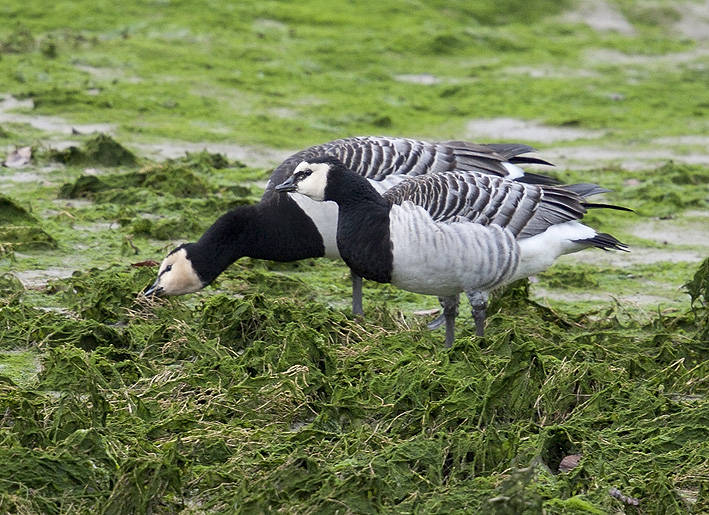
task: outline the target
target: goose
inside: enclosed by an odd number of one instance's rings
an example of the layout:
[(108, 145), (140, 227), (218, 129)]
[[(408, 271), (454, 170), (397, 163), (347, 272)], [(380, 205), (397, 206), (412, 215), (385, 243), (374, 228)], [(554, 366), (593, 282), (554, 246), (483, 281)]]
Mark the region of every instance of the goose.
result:
[[(377, 191), (383, 192), (409, 177), (458, 169), (470, 170), (523, 182), (550, 184), (556, 182), (547, 176), (525, 172), (518, 164), (551, 164), (541, 159), (523, 155), (535, 150), (525, 144), (478, 144), (460, 141), (447, 141), (436, 143), (391, 137), (353, 137), (333, 141), (305, 149), (289, 157), (273, 171), (261, 200), (255, 205), (241, 206), (221, 216), (204, 233), (197, 242), (183, 244), (171, 251), (161, 263), (156, 280), (142, 295), (181, 295), (195, 292), (210, 284), (231, 264), (242, 257), (287, 262), (316, 257), (339, 258), (336, 237), (337, 204), (316, 202), (303, 195), (281, 195), (275, 192), (275, 186), (286, 180), (300, 162), (322, 155), (334, 156), (372, 184)], [(352, 274), (352, 312), (362, 316), (362, 279)]]
[(496, 288), (547, 269), (559, 256), (592, 247), (625, 251), (628, 247), (609, 234), (601, 233), (579, 222), (588, 208), (608, 208), (628, 210), (619, 206), (587, 203), (586, 197), (608, 191), (594, 184), (555, 186), (527, 184), (475, 172), (457, 171), (429, 174), (408, 179), (381, 194), (363, 177), (349, 170), (344, 163), (330, 156), (321, 156), (299, 164), (290, 178), (274, 188), (278, 193), (297, 192), (317, 201), (332, 201), (338, 204), (337, 245), (342, 258), (356, 275), (378, 282), (389, 283), (412, 292), (438, 296), (446, 326), (445, 346), (449, 347), (453, 344), (460, 292), (465, 292), (471, 304), (477, 335), (484, 336), (485, 312), (489, 293)]

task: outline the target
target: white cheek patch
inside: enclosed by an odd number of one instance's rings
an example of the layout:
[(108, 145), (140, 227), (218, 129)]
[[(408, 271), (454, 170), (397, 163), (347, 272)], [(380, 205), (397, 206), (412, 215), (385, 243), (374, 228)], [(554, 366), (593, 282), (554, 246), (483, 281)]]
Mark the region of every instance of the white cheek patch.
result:
[(297, 172), (309, 169), (312, 171), (311, 175), (303, 179), (298, 182), (296, 191), (317, 201), (324, 201), (325, 189), (327, 182), (327, 177), (330, 166), (325, 163), (317, 163), (311, 164), (303, 161), (295, 170)]
[[(161, 267), (159, 274), (159, 285), (162, 289), (162, 292), (167, 295), (179, 295), (196, 292), (204, 286), (198, 275), (194, 270), (183, 248), (165, 259)], [(170, 270), (166, 269), (171, 266)]]

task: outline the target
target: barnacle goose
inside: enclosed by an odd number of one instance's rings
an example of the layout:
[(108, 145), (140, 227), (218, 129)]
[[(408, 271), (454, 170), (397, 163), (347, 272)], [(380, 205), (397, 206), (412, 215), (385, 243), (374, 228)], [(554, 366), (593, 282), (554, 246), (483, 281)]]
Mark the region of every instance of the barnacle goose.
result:
[(625, 251), (628, 247), (609, 234), (600, 233), (579, 222), (588, 208), (601, 207), (626, 210), (617, 206), (587, 203), (585, 197), (608, 191), (594, 184), (578, 184), (563, 186), (530, 185), (475, 172), (455, 171), (414, 177), (381, 194), (363, 177), (350, 171), (342, 162), (330, 156), (322, 156), (299, 164), (291, 177), (275, 188), (279, 192), (298, 192), (318, 201), (335, 201), (339, 207), (336, 239), (340, 255), (355, 274), (378, 282), (391, 283), (408, 291), (438, 296), (443, 309), (446, 326), (445, 346), (452, 346), (460, 292), (465, 292), (471, 304), (478, 336), (483, 336), (486, 306), (489, 292), (501, 286), (547, 269), (559, 256), (592, 247)]
[[(392, 137), (356, 137), (337, 140), (303, 150), (289, 157), (273, 171), (260, 203), (239, 207), (221, 216), (196, 242), (184, 244), (172, 251), (162, 262), (155, 282), (142, 293), (146, 295), (179, 295), (195, 292), (210, 284), (232, 263), (243, 256), (285, 262), (314, 257), (339, 257), (335, 236), (337, 215), (337, 204), (315, 202), (304, 196), (278, 195), (273, 188), (290, 177), (299, 162), (323, 155), (330, 155), (340, 160), (351, 170), (366, 178), (380, 193), (411, 176), (459, 169), (470, 170), (524, 182), (548, 184), (555, 180), (542, 175), (525, 173), (517, 164), (551, 164), (538, 158), (522, 155), (534, 150), (525, 144), (477, 144), (459, 141), (432, 143)], [(353, 313), (363, 314), (361, 278), (353, 274)]]

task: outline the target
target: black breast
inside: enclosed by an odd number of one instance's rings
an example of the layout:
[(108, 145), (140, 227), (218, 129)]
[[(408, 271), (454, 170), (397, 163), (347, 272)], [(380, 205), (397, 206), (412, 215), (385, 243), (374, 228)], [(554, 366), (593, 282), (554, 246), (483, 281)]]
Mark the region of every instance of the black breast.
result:
[(339, 212), (337, 238), (338, 249), (344, 261), (355, 273), (367, 279), (383, 283), (391, 282), (393, 263), (393, 254), (390, 234), (388, 205), (339, 206)]

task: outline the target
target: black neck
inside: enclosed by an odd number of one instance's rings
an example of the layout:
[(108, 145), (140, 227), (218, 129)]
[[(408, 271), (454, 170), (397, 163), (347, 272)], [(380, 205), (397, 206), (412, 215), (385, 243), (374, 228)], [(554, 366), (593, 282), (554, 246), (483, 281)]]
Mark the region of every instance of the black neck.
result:
[(327, 185), (324, 198), (338, 203), (338, 222), (337, 237), (338, 249), (343, 259), (355, 273), (365, 278), (379, 282), (390, 282), (393, 262), (389, 223), (389, 204), (364, 177), (354, 173), (336, 168), (329, 172)]
[(335, 201), (339, 206), (358, 206), (364, 204), (370, 206), (385, 206), (388, 210), (388, 203), (376, 190), (367, 179), (360, 175), (344, 168), (344, 165), (337, 165), (328, 172), (327, 185), (325, 191), (325, 200)]
[(210, 226), (198, 241), (185, 246), (192, 265), (205, 284), (209, 284), (234, 262), (243, 257), (248, 257), (286, 262), (324, 255), (324, 246), (322, 238), (310, 218), (287, 195), (276, 195), (255, 205), (237, 207), (223, 215)]

